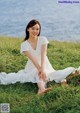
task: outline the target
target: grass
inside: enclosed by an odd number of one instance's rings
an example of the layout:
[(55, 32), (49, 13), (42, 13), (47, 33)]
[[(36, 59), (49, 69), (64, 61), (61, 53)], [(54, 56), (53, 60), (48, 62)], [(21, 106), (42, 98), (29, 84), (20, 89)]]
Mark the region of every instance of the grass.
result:
[[(53, 90), (49, 92), (44, 95), (40, 96), (37, 95), (37, 86), (36, 84), (28, 83), (24, 83), (22, 84), (17, 82), (16, 84), (4, 85), (0, 85), (0, 103), (10, 103), (10, 113), (80, 113), (80, 84), (77, 82), (80, 78), (79, 76), (72, 79), (69, 79), (67, 78), (69, 84), (70, 85), (66, 87), (59, 84), (57, 84), (53, 81), (48, 83), (48, 86), (52, 87)], [(48, 46), (48, 57), (52, 65), (55, 69), (62, 69), (71, 66), (78, 67), (80, 64), (80, 43), (78, 42), (64, 42), (54, 41), (50, 41), (50, 43)], [(7, 73), (12, 72), (17, 72), (25, 67), (25, 66), (27, 59), (25, 56), (20, 54), (20, 46), (23, 39), (22, 38), (18, 38), (4, 37), (0, 36), (0, 72), (2, 72), (2, 71)]]

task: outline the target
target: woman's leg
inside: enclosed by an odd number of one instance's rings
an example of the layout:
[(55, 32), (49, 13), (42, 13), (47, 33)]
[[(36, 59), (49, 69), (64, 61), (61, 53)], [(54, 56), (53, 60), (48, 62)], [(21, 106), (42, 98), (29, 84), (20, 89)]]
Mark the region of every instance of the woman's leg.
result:
[(45, 90), (45, 86), (43, 81), (42, 81), (38, 83), (37, 82), (38, 88), (38, 93), (43, 92)]
[(50, 90), (52, 89), (50, 88), (45, 88), (45, 84), (42, 80), (41, 82), (37, 83), (38, 87), (38, 94), (43, 94), (49, 91)]

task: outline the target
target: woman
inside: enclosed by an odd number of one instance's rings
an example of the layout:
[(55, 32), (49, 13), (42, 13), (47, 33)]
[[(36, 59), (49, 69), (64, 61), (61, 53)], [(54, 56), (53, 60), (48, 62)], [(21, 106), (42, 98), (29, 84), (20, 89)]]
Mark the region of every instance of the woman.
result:
[(38, 87), (38, 94), (43, 94), (49, 91), (50, 90), (52, 89), (50, 88), (45, 88), (45, 84), (46, 82), (54, 80), (54, 81), (58, 83), (62, 82), (66, 82), (66, 79), (65, 78), (70, 74), (74, 72), (75, 72), (75, 68), (71, 67), (65, 68), (67, 69), (59, 70), (54, 70), (49, 61), (46, 55), (47, 55), (47, 46), (49, 42), (48, 41), (46, 38), (47, 37), (40, 36), (41, 28), (41, 27), (40, 23), (36, 20), (31, 20), (28, 24), (26, 28), (26, 35), (24, 40), (21, 45), (21, 51), (20, 49), (21, 54), (23, 54), (28, 57), (28, 60), (24, 70), (21, 70), (17, 73), (11, 73), (7, 74), (3, 72), (1, 73), (0, 74), (0, 78), (1, 84), (7, 84), (14, 83), (18, 82), (18, 81), (22, 83), (27, 82), (37, 83)]

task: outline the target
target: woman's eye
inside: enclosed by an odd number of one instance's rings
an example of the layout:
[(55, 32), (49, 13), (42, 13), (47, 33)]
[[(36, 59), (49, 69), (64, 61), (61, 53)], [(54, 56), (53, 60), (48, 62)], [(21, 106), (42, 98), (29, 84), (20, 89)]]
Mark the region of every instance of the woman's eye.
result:
[(34, 30), (34, 28), (31, 29)]
[(38, 31), (40, 29), (36, 28), (38, 29), (32, 28), (32, 30), (34, 30)]
[(40, 29), (35, 29), (38, 31)]

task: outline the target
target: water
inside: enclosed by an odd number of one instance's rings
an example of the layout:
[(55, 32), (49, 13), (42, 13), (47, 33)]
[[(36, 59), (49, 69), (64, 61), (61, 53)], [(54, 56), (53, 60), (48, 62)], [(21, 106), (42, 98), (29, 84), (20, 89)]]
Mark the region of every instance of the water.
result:
[(59, 3), (59, 0), (0, 0), (0, 35), (4, 35), (16, 37), (20, 37), (25, 36), (25, 29), (27, 24), (31, 19), (35, 19), (39, 20), (42, 26), (41, 36), (42, 35), (43, 35), (47, 37), (48, 39), (63, 40), (69, 40), (73, 41), (78, 40), (76, 41), (80, 40), (80, 3), (72, 3), (74, 4), (66, 3)]

